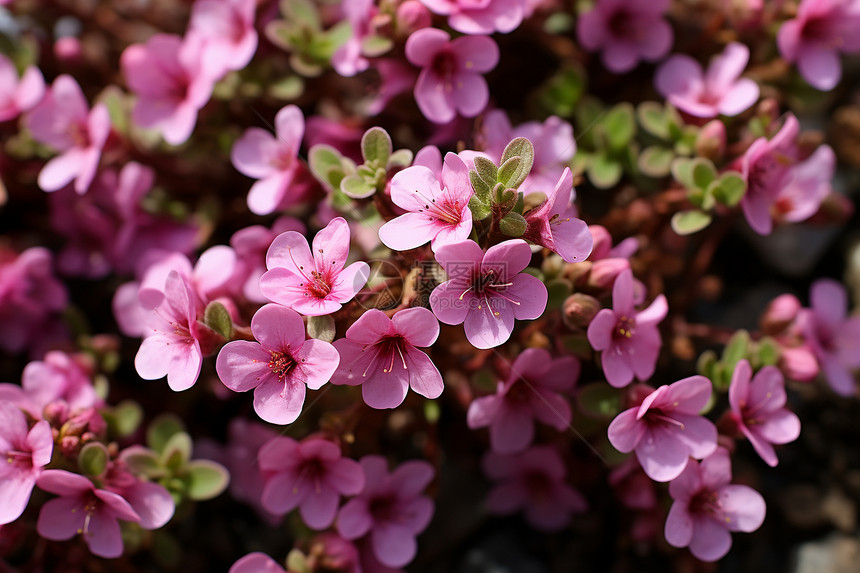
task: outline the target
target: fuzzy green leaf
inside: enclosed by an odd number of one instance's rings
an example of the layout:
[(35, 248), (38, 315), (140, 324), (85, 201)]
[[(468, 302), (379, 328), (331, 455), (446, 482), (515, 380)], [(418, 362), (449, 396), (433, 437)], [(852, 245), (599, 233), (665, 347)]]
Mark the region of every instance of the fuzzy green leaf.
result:
[(511, 211), (504, 216), (499, 222), (499, 230), (506, 235), (513, 237), (521, 237), (525, 232), (528, 226), (527, 222), (523, 216), (518, 213)]
[(670, 172), (673, 159), (675, 158), (675, 153), (670, 149), (659, 145), (656, 145), (645, 148), (639, 156), (637, 163), (640, 171), (646, 175), (658, 178), (667, 176)]
[[(514, 139), (506, 146), (501, 159), (502, 166), (513, 157), (520, 157), (521, 159), (517, 166), (517, 170), (510, 176), (506, 178), (506, 187), (515, 189), (526, 179), (532, 168), (535, 156), (534, 151), (534, 147), (531, 141), (523, 137), (519, 137)], [(500, 172), (497, 181), (502, 181)]]
[(477, 155), (474, 159), (475, 170), (482, 181), (486, 183), (489, 187), (494, 186), (498, 179), (498, 168), (491, 160)]
[(229, 473), (225, 467), (215, 462), (208, 460), (195, 460), (187, 464), (187, 493), (189, 498), (200, 501), (210, 499), (216, 497), (224, 491), (229, 483)]
[(166, 445), (172, 436), (180, 432), (184, 432), (184, 426), (180, 419), (173, 414), (167, 413), (158, 416), (149, 426), (147, 430), (147, 443), (149, 447), (159, 453), (163, 452)]
[(346, 177), (341, 181), (340, 186), (341, 191), (346, 195), (352, 198), (357, 199), (365, 198), (371, 196), (377, 189), (374, 184), (357, 175), (351, 175)]
[(104, 473), (109, 459), (109, 455), (106, 447), (101, 442), (90, 442), (83, 446), (78, 456), (78, 467), (85, 475), (94, 476), (98, 476)]
[(729, 171), (722, 174), (716, 183), (712, 191), (714, 198), (720, 203), (732, 207), (738, 205), (745, 194), (747, 189), (747, 185), (746, 181), (741, 174), (735, 171)]
[(689, 210), (675, 213), (671, 220), (671, 225), (674, 231), (680, 235), (686, 235), (693, 234), (707, 227), (712, 222), (712, 216), (708, 213), (698, 210)]
[(408, 149), (400, 149), (393, 152), (389, 158), (387, 165), (387, 167), (407, 167), (411, 165), (414, 157), (413, 152)]
[(625, 102), (614, 107), (607, 113), (602, 122), (606, 131), (607, 143), (612, 150), (620, 150), (626, 147), (632, 140), (636, 132), (636, 124), (634, 108), (631, 104)]
[(211, 301), (206, 307), (204, 313), (204, 324), (229, 341), (231, 339), (233, 330), (232, 321), (229, 313), (222, 303), (215, 301)]
[(481, 200), (478, 195), (473, 195), (469, 200), (469, 208), (472, 214), (474, 220), (483, 220), (490, 216), (492, 212), (492, 208), (490, 204)]
[(383, 129), (379, 127), (373, 127), (365, 132), (361, 140), (361, 149), (362, 155), (366, 163), (374, 162), (380, 166), (386, 166), (392, 153), (393, 149), (391, 139), (388, 133)]
[(621, 163), (604, 153), (598, 153), (591, 156), (586, 171), (587, 176), (594, 186), (603, 189), (608, 189), (615, 186), (621, 179), (623, 172), (623, 167)]

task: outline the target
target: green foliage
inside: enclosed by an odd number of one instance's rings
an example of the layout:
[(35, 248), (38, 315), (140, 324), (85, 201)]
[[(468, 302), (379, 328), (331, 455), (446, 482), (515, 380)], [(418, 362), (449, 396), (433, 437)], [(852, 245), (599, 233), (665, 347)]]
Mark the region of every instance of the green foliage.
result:
[(528, 225), (524, 217), (520, 214), (510, 210), (499, 222), (499, 228), (501, 232), (510, 237), (521, 237), (525, 232)]
[(227, 340), (231, 340), (233, 329), (233, 324), (229, 313), (222, 303), (215, 301), (211, 301), (207, 306), (204, 312), (204, 324)]
[(617, 389), (606, 384), (599, 383), (586, 385), (580, 389), (577, 396), (577, 404), (581, 412), (590, 417), (598, 419), (609, 420), (615, 417), (621, 410), (622, 399), (621, 392)]
[(538, 91), (538, 101), (548, 114), (564, 117), (571, 117), (584, 93), (586, 88), (586, 76), (579, 67), (564, 67), (542, 85)]
[(712, 221), (712, 217), (709, 213), (696, 209), (691, 210), (676, 212), (671, 219), (671, 225), (673, 230), (680, 235), (686, 235), (693, 234), (709, 226)]
[(109, 459), (109, 455), (106, 447), (101, 442), (90, 442), (83, 446), (80, 451), (78, 457), (78, 467), (85, 475), (92, 476), (99, 476), (103, 474), (106, 469)]

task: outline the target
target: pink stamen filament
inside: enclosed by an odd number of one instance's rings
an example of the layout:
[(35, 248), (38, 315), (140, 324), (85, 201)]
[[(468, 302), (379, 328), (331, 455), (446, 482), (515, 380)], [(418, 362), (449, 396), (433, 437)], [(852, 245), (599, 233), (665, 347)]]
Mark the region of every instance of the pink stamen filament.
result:
[(437, 203), (435, 198), (428, 198), (416, 189), (415, 192), (425, 201), (423, 209), (418, 209), (419, 213), (426, 211), (428, 215), (440, 221), (453, 225), (459, 224), (461, 219), (459, 200), (452, 201), (443, 195), (441, 203)]

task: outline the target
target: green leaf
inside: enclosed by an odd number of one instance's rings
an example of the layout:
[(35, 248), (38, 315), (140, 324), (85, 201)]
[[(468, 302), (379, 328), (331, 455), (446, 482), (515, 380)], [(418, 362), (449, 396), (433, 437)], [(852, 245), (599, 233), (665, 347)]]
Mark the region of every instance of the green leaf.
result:
[(573, 286), (569, 280), (563, 278), (559, 278), (549, 281), (546, 285), (548, 294), (547, 309), (550, 310), (557, 309), (561, 307), (566, 299), (572, 294)]
[(323, 315), (321, 316), (308, 316), (307, 333), (312, 338), (328, 342), (333, 342), (336, 330), (334, 318), (330, 315)]
[(310, 168), (315, 177), (323, 183), (331, 183), (330, 179), (333, 169), (338, 171), (343, 172), (342, 157), (338, 150), (331, 146), (326, 144), (317, 144), (310, 148), (308, 156)]
[(757, 350), (760, 364), (763, 366), (774, 366), (778, 363), (780, 356), (780, 346), (772, 337), (765, 337), (758, 343)]
[(640, 171), (646, 175), (653, 177), (664, 177), (670, 174), (672, 162), (675, 157), (674, 153), (671, 149), (658, 145), (654, 145), (644, 149), (638, 158), (637, 164)]
[(269, 85), (267, 91), (268, 95), (276, 99), (283, 101), (291, 101), (296, 99), (302, 95), (305, 86), (302, 78), (295, 75), (290, 75), (274, 82)]
[(224, 491), (229, 483), (229, 473), (225, 467), (210, 460), (194, 460), (187, 465), (187, 493), (189, 498), (200, 501), (214, 498)]
[(539, 103), (552, 114), (563, 117), (569, 117), (573, 115), (579, 101), (585, 91), (585, 78), (582, 70), (575, 67), (569, 67), (560, 71), (550, 78), (539, 90)]
[(113, 408), (111, 413), (112, 423), (112, 429), (118, 436), (123, 437), (133, 434), (138, 428), (143, 419), (143, 412), (141, 406), (136, 402), (132, 400), (124, 400)]
[(669, 123), (664, 106), (656, 102), (651, 101), (647, 101), (639, 104), (637, 108), (637, 117), (640, 125), (650, 134), (660, 139), (666, 140), (670, 140)]
[(408, 149), (400, 149), (393, 152), (389, 158), (387, 165), (387, 167), (407, 167), (411, 165), (414, 157), (414, 155), (412, 151)]
[(469, 176), (472, 187), (478, 197), (482, 202), (486, 203), (490, 201), (490, 194), (495, 183), (495, 177), (493, 180), (492, 184), (489, 184), (482, 179), (475, 170), (470, 170)]
[(314, 42), (309, 51), (313, 55), (318, 57), (323, 60), (330, 60), (331, 56), (352, 37), (353, 31), (350, 22), (346, 20), (342, 20), (327, 31), (319, 42)]
[(702, 158), (697, 158), (694, 162), (691, 175), (693, 186), (698, 189), (705, 190), (709, 187), (712, 182), (716, 179), (717, 175), (716, 169), (710, 160)]
[(161, 477), (165, 475), (165, 471), (160, 464), (157, 453), (141, 446), (133, 446), (123, 451), (121, 458), (131, 471), (136, 474), (141, 474), (153, 479)]
[(528, 226), (527, 222), (523, 216), (513, 211), (511, 211), (504, 216), (499, 222), (499, 230), (506, 235), (513, 237), (521, 237), (525, 232)]
[(714, 198), (722, 204), (732, 207), (738, 205), (746, 192), (747, 188), (747, 183), (741, 174), (735, 171), (727, 171), (721, 175), (712, 191)]
[(722, 362), (732, 370), (739, 361), (747, 357), (749, 350), (751, 339), (749, 333), (745, 330), (738, 330), (730, 339), (723, 352)]
[(581, 387), (577, 395), (577, 404), (583, 413), (593, 418), (608, 420), (616, 416), (621, 410), (621, 396), (619, 390), (602, 383), (596, 383)]
[(361, 140), (361, 147), (362, 155), (366, 163), (374, 162), (379, 166), (386, 166), (392, 153), (393, 148), (390, 136), (385, 130), (379, 127), (373, 127), (365, 132)]
[(103, 474), (106, 469), (109, 456), (107, 449), (101, 442), (90, 442), (83, 446), (79, 453), (77, 462), (79, 468), (85, 475), (94, 476), (99, 476)]
[(377, 57), (382, 55), (389, 51), (394, 45), (391, 39), (383, 36), (374, 34), (374, 35), (365, 36), (361, 42), (361, 54), (367, 57)]
[(623, 172), (622, 164), (604, 153), (598, 153), (592, 156), (586, 168), (586, 173), (589, 179), (594, 186), (602, 189), (607, 189), (615, 186), (621, 179)]
[(521, 159), (514, 174), (507, 178), (507, 187), (515, 189), (522, 183), (531, 171), (534, 161), (534, 147), (531, 141), (523, 137), (519, 137), (514, 139), (506, 146), (501, 159), (502, 166), (513, 157), (520, 157)]
[(674, 159), (671, 165), (671, 171), (673, 178), (684, 186), (685, 188), (690, 189), (694, 188), (692, 173), (695, 164), (695, 160), (686, 158), (679, 158)]
[(718, 358), (716, 354), (713, 350), (705, 350), (699, 357), (697, 361), (697, 371), (702, 375), (707, 377), (713, 381), (715, 380), (714, 371), (715, 367), (718, 363)]
[(497, 182), (502, 184), (505, 189), (517, 187), (512, 183), (515, 183), (518, 176), (519, 169), (522, 162), (522, 157), (515, 156), (502, 163), (497, 173)]
[(303, 25), (313, 30), (320, 30), (322, 25), (319, 12), (315, 4), (309, 0), (281, 0), (280, 7), (281, 13), (296, 25)]
[(184, 426), (179, 418), (173, 414), (167, 413), (158, 416), (149, 426), (147, 430), (147, 443), (149, 447), (159, 453), (163, 452), (166, 445), (171, 437), (176, 434), (184, 431)]
[(346, 177), (341, 181), (340, 186), (341, 191), (346, 195), (352, 198), (357, 199), (365, 198), (370, 196), (377, 190), (376, 186), (358, 175), (351, 175)]
[(215, 301), (211, 301), (206, 307), (204, 314), (204, 324), (229, 341), (231, 339), (233, 329), (232, 320), (229, 313), (222, 303)]
[(698, 210), (689, 210), (675, 213), (671, 220), (671, 225), (674, 231), (680, 235), (687, 235), (695, 233), (707, 227), (712, 222), (712, 216), (708, 213)]
[(473, 195), (469, 200), (469, 208), (472, 214), (474, 220), (483, 220), (490, 216), (492, 209), (491, 205), (481, 200), (478, 195)]
[(475, 170), (482, 181), (487, 184), (488, 188), (495, 185), (498, 180), (498, 173), (499, 169), (492, 161), (484, 157), (476, 156), (474, 159)]
[(173, 471), (176, 471), (184, 466), (190, 458), (193, 445), (191, 438), (186, 432), (180, 432), (173, 435), (165, 445), (163, 452), (161, 452), (160, 461), (161, 465), (169, 468)]
[(626, 147), (630, 143), (636, 132), (636, 124), (634, 108), (631, 104), (625, 102), (614, 107), (607, 113), (602, 122), (606, 131), (607, 143), (612, 150), (620, 150)]

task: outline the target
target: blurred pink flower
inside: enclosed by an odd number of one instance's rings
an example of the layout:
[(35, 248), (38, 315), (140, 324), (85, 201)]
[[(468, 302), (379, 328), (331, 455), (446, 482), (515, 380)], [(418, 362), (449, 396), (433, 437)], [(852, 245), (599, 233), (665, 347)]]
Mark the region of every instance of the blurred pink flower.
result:
[(133, 121), (141, 127), (158, 130), (170, 145), (180, 145), (190, 137), (197, 120), (197, 112), (209, 101), (215, 81), (213, 77), (204, 70), (203, 57), (205, 46), (202, 38), (190, 34), (185, 40), (177, 36), (165, 34), (155, 34), (144, 44), (133, 44), (123, 51), (120, 62), (128, 86), (138, 97), (132, 116)]
[(257, 311), (251, 321), (251, 330), (258, 342), (238, 340), (227, 343), (220, 351), (216, 363), (216, 370), (221, 381), (233, 391), (244, 392), (254, 389), (254, 409), (263, 420), (277, 424), (289, 424), (296, 420), (301, 412), (307, 388), (317, 390), (327, 382), (337, 367), (339, 359), (338, 353), (330, 343), (315, 339), (305, 340), (305, 328), (301, 317), (292, 309), (269, 303)]
[[(416, 83), (417, 75), (413, 67), (397, 58), (379, 58), (374, 61), (374, 67), (379, 75), (378, 87), (372, 100), (367, 103), (366, 112), (372, 116), (381, 113), (395, 97), (412, 89)], [(410, 2), (406, 2), (400, 6), (406, 6)]]
[(465, 117), (475, 117), (485, 108), (489, 100), (489, 92), (486, 81), (480, 74), (492, 70), (499, 61), (499, 50), (497, 45), (489, 36), (464, 36), (452, 40), (447, 32), (434, 28), (423, 28), (410, 35), (405, 47), (407, 59), (414, 65), (422, 68), (414, 90), (415, 99), (424, 116), (432, 122), (443, 124), (451, 121), (459, 114)]
[(614, 489), (619, 501), (627, 508), (642, 511), (648, 511), (658, 509), (658, 503), (654, 483), (644, 472), (636, 457), (630, 457), (611, 471), (608, 477), (609, 483)]
[(251, 188), (247, 198), (248, 208), (257, 215), (266, 215), (294, 203), (302, 195), (288, 193), (300, 164), (298, 154), (305, 127), (304, 120), (301, 110), (293, 104), (280, 109), (275, 118), (275, 137), (269, 131), (256, 127), (251, 127), (234, 143), (231, 153), (232, 164), (243, 174), (258, 180)]
[(493, 32), (508, 33), (519, 27), (526, 15), (527, 7), (527, 0), (451, 0), (421, 0), (422, 3), (435, 13), (448, 16), (448, 24), (456, 31), (465, 34), (492, 34)]
[(655, 481), (664, 482), (673, 480), (683, 471), (689, 457), (701, 459), (711, 454), (716, 447), (717, 431), (713, 423), (699, 414), (710, 398), (712, 391), (711, 381), (703, 376), (693, 376), (658, 388), (646, 396), (641, 404), (622, 412), (613, 420), (608, 429), (608, 438), (613, 447), (623, 453), (634, 451), (646, 474)]
[(725, 556), (731, 546), (731, 531), (751, 532), (759, 528), (765, 517), (766, 508), (764, 500), (760, 494), (748, 486), (731, 484), (731, 464), (728, 451), (721, 447), (700, 463), (689, 459), (683, 472), (669, 484), (669, 491), (674, 501), (666, 520), (665, 535), (669, 544), (676, 547), (689, 547), (692, 554), (702, 561), (715, 561)]
[(42, 361), (32, 361), (25, 366), (22, 375), (22, 387), (37, 406), (40, 412), (47, 404), (60, 400), (65, 402), (72, 411), (103, 406), (105, 401), (97, 395), (88, 373), (75, 357), (60, 351), (49, 351)]
[(526, 521), (534, 528), (549, 532), (558, 531), (570, 524), (571, 515), (586, 512), (588, 505), (583, 495), (566, 483), (566, 470), (561, 455), (552, 446), (536, 446), (519, 455), (503, 455), (491, 452), (484, 456), (482, 465), (485, 473), (497, 483), (488, 494), (486, 505), (491, 513), (503, 515), (524, 511)]
[(371, 19), (379, 11), (373, 0), (351, 0), (347, 2), (343, 2), (341, 7), (346, 21), (350, 23), (352, 32), (347, 42), (337, 49), (331, 59), (331, 64), (335, 71), (342, 76), (350, 77), (368, 69), (369, 62), (363, 53), (362, 46), (363, 40), (373, 32), (370, 25)]
[(298, 507), (302, 519), (307, 526), (316, 530), (327, 529), (334, 521), (338, 508), (341, 495), (350, 496), (358, 494), (365, 486), (365, 478), (362, 467), (358, 462), (341, 456), (340, 447), (325, 439), (307, 438), (299, 442), (287, 437), (278, 436), (265, 444), (259, 450), (259, 467), (267, 475), (262, 494), (262, 505), (273, 514), (282, 515)]
[(250, 62), (257, 48), (258, 36), (254, 26), (254, 20), (257, 0), (195, 0), (192, 5), (189, 27), (187, 34), (199, 36), (202, 40), (202, 63), (205, 73), (210, 77), (219, 78), (232, 70), (241, 70)]
[(430, 358), (416, 347), (428, 347), (433, 345), (440, 332), (438, 321), (430, 311), (421, 306), (397, 311), (391, 319), (382, 311), (375, 309), (368, 310), (346, 331), (346, 337), (335, 341), (334, 346), (340, 355), (340, 365), (332, 377), (332, 384), (362, 385), (362, 398), (366, 404), (377, 409), (395, 408), (403, 402), (409, 388), (426, 398), (434, 399), (440, 396), (443, 390), (442, 376)]
[(810, 291), (810, 308), (801, 310), (798, 319), (800, 329), (819, 364), (824, 376), (833, 390), (842, 396), (855, 396), (856, 386), (852, 370), (860, 367), (860, 316), (848, 316), (848, 300), (845, 288), (833, 279), (821, 279), (814, 282)]
[(597, 0), (594, 8), (580, 17), (577, 22), (577, 35), (581, 44), (590, 51), (602, 50), (602, 61), (609, 70), (615, 73), (623, 73), (632, 70), (640, 60), (652, 62), (661, 59), (671, 48), (674, 38), (672, 29), (662, 16), (669, 6), (669, 0)]
[(635, 237), (629, 237), (621, 241), (613, 247), (613, 238), (607, 229), (600, 225), (588, 225), (593, 238), (593, 248), (588, 260), (594, 261), (598, 261), (611, 258), (621, 258), (628, 259), (639, 249), (639, 240)]
[(45, 83), (41, 72), (36, 66), (29, 66), (20, 78), (13, 62), (5, 56), (0, 53), (0, 122), (11, 120), (28, 111), (38, 104), (45, 94)]
[(540, 348), (528, 348), (518, 355), (512, 364), (507, 381), (498, 383), (496, 394), (476, 398), (469, 407), (467, 415), (467, 424), (472, 429), (490, 426), (490, 441), (493, 452), (507, 454), (525, 450), (532, 442), (534, 435), (534, 421), (538, 420), (560, 431), (567, 429), (571, 421), (571, 406), (561, 393), (572, 389), (579, 375), (580, 365), (576, 358), (569, 356), (553, 359), (547, 350)]
[(522, 237), (555, 252), (567, 262), (581, 262), (588, 258), (593, 248), (593, 237), (586, 223), (577, 217), (577, 210), (571, 203), (573, 192), (573, 178), (570, 169), (566, 167), (551, 192), (547, 194), (546, 200), (536, 207), (526, 212), (525, 216), (528, 226)]
[(415, 557), (417, 550), (416, 536), (428, 526), (433, 514), (433, 502), (421, 493), (434, 477), (434, 468), (425, 461), (409, 461), (399, 465), (392, 473), (388, 472), (385, 458), (375, 455), (368, 455), (359, 460), (365, 475), (365, 487), (359, 495), (349, 501), (340, 509), (337, 520), (337, 529), (341, 536), (351, 541), (369, 533), (374, 554), (383, 565), (390, 567), (403, 567)]
[(673, 105), (679, 109), (696, 117), (711, 118), (719, 115), (734, 116), (739, 114), (755, 104), (759, 96), (759, 87), (753, 80), (744, 78), (739, 79), (749, 60), (749, 47), (736, 41), (728, 44), (722, 54), (714, 57), (710, 62), (707, 72), (703, 72), (701, 65), (691, 57), (684, 54), (675, 54), (660, 65), (655, 75), (655, 87)]
[(803, 0), (798, 7), (796, 18), (783, 22), (777, 36), (777, 45), (782, 56), (789, 62), (796, 62), (800, 73), (809, 84), (820, 90), (829, 91), (837, 85), (841, 78), (840, 52), (847, 53), (860, 52), (860, 35), (856, 34), (860, 26), (860, 3), (853, 0)]
[(79, 85), (71, 76), (63, 74), (57, 77), (49, 90), (41, 100), (27, 115), (25, 122), (35, 140), (51, 147), (61, 154), (49, 160), (40, 172), (37, 180), (40, 188), (45, 191), (55, 191), (74, 181), (75, 192), (85, 194), (96, 175), (102, 151), (111, 129), (111, 121), (107, 107), (102, 103), (96, 104), (91, 111)]
[(0, 524), (7, 524), (19, 518), (28, 504), (34, 486), (44, 467), (51, 461), (53, 450), (53, 438), (50, 425), (47, 421), (38, 421), (29, 429), (27, 418), (23, 412), (11, 402), (0, 399), (0, 457), (3, 462), (0, 466), (0, 499), (4, 500), (0, 506)]
[(530, 140), (534, 147), (534, 163), (528, 176), (518, 189), (526, 194), (537, 191), (548, 194), (554, 187), (575, 154), (577, 149), (572, 127), (570, 123), (556, 116), (550, 116), (542, 123), (535, 121), (525, 122), (513, 127), (504, 110), (494, 108), (485, 114), (481, 123), (481, 131), (477, 134), (484, 152), (495, 162), (499, 163), (507, 144), (516, 137), (524, 137)]
[(464, 323), (465, 336), (473, 346), (483, 349), (496, 347), (507, 341), (512, 333), (515, 319), (530, 320), (540, 317), (545, 310), (548, 296), (546, 287), (540, 280), (529, 274), (520, 272), (530, 263), (532, 254), (529, 245), (521, 239), (511, 239), (490, 247), (486, 253), (472, 240), (440, 247), (436, 253), (436, 259), (448, 274), (449, 279), (435, 288), (430, 296), (430, 305), (433, 312), (442, 323), (454, 325)]
[(601, 364), (607, 380), (614, 387), (623, 387), (630, 383), (635, 377), (642, 381), (648, 380), (654, 372), (662, 343), (657, 324), (664, 319), (668, 311), (667, 301), (664, 295), (658, 295), (648, 308), (641, 311), (635, 309), (633, 272), (627, 267), (616, 278), (613, 287), (613, 309), (601, 309), (588, 326), (587, 335), (589, 342), (594, 349), (601, 352)]
[(43, 490), (61, 496), (48, 501), (42, 506), (37, 523), (37, 531), (42, 537), (52, 540), (67, 540), (80, 533), (93, 554), (106, 558), (120, 557), (123, 551), (123, 543), (118, 520), (140, 523), (140, 517), (125, 498), (115, 493), (102, 489), (97, 489), (90, 480), (80, 475), (63, 470), (46, 470), (38, 477), (37, 484)]
[(366, 283), (370, 272), (369, 265), (361, 260), (344, 268), (349, 252), (350, 234), (348, 225), (342, 217), (336, 217), (313, 238), (313, 253), (309, 247), (306, 239), (302, 234), (289, 230), (275, 238), (267, 253), (267, 271), (260, 280), (261, 293), (271, 301), (288, 307), (307, 316), (325, 315), (339, 310), (343, 304), (351, 300)]
[(799, 222), (808, 219), (817, 213), (823, 201), (833, 192), (832, 183), (836, 167), (836, 157), (834, 151), (829, 145), (823, 144), (818, 147), (813, 154), (793, 167), (790, 180), (778, 191), (771, 213), (776, 220), (790, 222)]
[[(140, 479), (131, 472), (123, 459), (123, 453), (121, 451), (118, 459), (108, 462), (106, 470), (100, 477), (103, 489), (115, 493), (125, 499), (140, 518), (139, 524), (143, 529), (152, 530), (161, 528), (173, 517), (175, 510), (175, 501), (167, 489), (158, 483)], [(132, 446), (132, 452), (142, 446)]]
[(277, 564), (272, 558), (265, 554), (260, 552), (254, 552), (244, 556), (235, 562), (230, 568), (228, 573), (287, 573), (284, 568)]
[(785, 408), (786, 398), (785, 383), (782, 375), (775, 366), (765, 366), (752, 377), (752, 370), (748, 360), (742, 360), (736, 365), (729, 389), (729, 397), (731, 409), (731, 417), (764, 461), (773, 468), (777, 465), (778, 460), (772, 444), (784, 444), (795, 440), (800, 434), (800, 420), (794, 413)]
[(384, 224), (379, 231), (379, 239), (391, 249), (401, 251), (415, 248), (430, 241), (432, 250), (436, 251), (442, 246), (467, 240), (472, 228), (472, 216), (468, 203), (473, 193), (466, 164), (455, 153), (447, 153), (445, 157), (440, 180), (429, 168), (419, 165), (414, 165), (395, 174), (391, 181), (390, 193), (392, 202), (408, 212)]
[(243, 228), (233, 234), (230, 239), (230, 244), (236, 254), (236, 269), (230, 282), (234, 288), (235, 294), (240, 295), (249, 301), (257, 303), (265, 303), (267, 299), (262, 295), (259, 285), (259, 279), (266, 271), (266, 252), (276, 236), (290, 230), (301, 233), (305, 233), (305, 225), (299, 220), (292, 217), (279, 217), (272, 225), (270, 229), (260, 225), (255, 225)]

